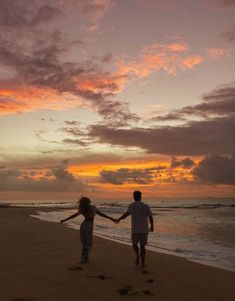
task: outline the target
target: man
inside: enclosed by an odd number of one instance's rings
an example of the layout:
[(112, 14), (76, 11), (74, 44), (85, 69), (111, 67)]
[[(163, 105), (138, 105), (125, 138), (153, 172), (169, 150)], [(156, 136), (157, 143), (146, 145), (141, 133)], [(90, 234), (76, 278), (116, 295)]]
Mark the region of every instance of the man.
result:
[[(132, 242), (133, 248), (136, 254), (136, 258), (135, 262), (138, 266), (141, 257), (141, 266), (144, 267), (145, 265), (145, 256), (146, 252), (145, 247), (147, 243), (148, 235), (149, 231), (152, 232), (154, 231), (154, 225), (153, 220), (152, 213), (148, 205), (141, 202), (141, 191), (134, 191), (133, 196), (135, 201), (129, 205), (128, 209), (122, 216), (115, 220), (116, 224), (120, 222), (120, 220), (124, 219), (130, 215), (131, 215), (132, 235)], [(150, 229), (148, 226), (148, 219), (150, 223)], [(139, 250), (138, 243), (140, 243), (140, 255)]]

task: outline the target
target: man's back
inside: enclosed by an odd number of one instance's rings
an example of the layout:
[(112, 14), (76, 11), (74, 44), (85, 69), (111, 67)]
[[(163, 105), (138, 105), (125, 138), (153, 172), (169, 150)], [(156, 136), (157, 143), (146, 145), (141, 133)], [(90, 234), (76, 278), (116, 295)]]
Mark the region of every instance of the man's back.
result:
[(131, 214), (132, 228), (132, 233), (147, 233), (149, 232), (148, 221), (148, 217), (152, 215), (151, 211), (148, 205), (140, 201), (136, 201), (132, 203), (131, 203), (128, 208), (128, 212)]

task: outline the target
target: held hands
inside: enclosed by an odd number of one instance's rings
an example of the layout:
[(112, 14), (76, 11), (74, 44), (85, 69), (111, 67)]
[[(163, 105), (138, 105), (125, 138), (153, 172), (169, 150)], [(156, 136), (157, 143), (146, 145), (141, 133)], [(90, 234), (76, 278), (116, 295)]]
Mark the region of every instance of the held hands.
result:
[(121, 219), (116, 219), (112, 218), (112, 221), (116, 224), (118, 224), (120, 220)]

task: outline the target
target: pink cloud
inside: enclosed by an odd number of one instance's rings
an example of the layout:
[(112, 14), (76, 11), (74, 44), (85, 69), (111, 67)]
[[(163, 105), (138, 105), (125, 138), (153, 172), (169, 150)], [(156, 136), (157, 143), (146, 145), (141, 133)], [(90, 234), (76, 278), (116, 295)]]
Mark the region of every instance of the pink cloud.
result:
[(216, 60), (220, 58), (221, 57), (227, 56), (231, 56), (232, 52), (232, 51), (231, 47), (230, 49), (222, 48), (210, 48), (206, 49), (207, 56), (209, 59)]

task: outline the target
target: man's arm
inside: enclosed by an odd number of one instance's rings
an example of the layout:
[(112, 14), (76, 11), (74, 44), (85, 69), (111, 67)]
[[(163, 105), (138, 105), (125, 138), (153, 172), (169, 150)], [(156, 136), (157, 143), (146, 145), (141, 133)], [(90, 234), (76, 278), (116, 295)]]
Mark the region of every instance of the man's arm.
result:
[(80, 214), (80, 211), (77, 211), (77, 212), (67, 218), (64, 219), (59, 222), (62, 223), (69, 220), (74, 218)]
[(130, 214), (127, 210), (122, 216), (115, 220), (117, 224), (118, 223), (120, 222), (120, 220), (124, 219), (130, 215)]
[(110, 217), (107, 215), (103, 213), (99, 210), (97, 208), (96, 214), (98, 214), (100, 216), (111, 220), (113, 221), (115, 220), (111, 217)]
[(149, 216), (150, 227), (149, 231), (152, 232), (154, 231), (154, 224), (152, 215)]

